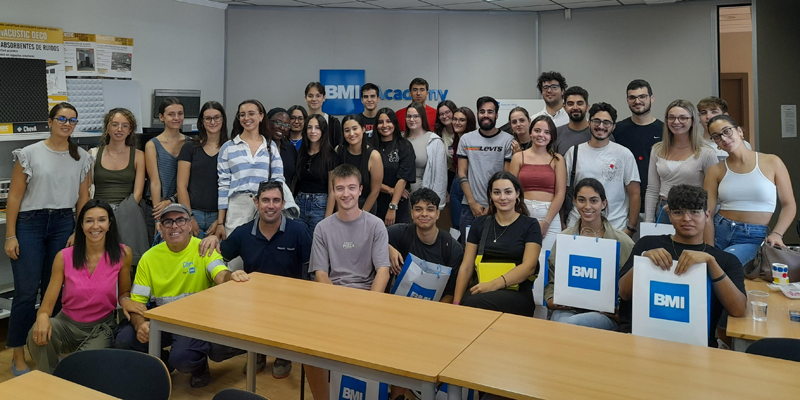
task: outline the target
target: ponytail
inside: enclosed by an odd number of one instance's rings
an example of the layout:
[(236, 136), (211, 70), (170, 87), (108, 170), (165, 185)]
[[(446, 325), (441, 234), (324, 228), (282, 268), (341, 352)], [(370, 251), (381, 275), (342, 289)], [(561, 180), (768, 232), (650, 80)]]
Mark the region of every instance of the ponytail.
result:
[(80, 155), (78, 151), (78, 148), (77, 144), (73, 141), (71, 135), (68, 139), (68, 148), (69, 154), (74, 160), (79, 161), (80, 161)]

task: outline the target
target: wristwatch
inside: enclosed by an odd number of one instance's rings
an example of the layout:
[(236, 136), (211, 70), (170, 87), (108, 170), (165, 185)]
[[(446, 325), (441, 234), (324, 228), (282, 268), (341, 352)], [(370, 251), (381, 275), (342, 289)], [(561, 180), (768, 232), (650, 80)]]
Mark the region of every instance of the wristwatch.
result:
[(634, 233), (634, 234), (638, 232), (638, 230), (637, 229), (632, 227), (628, 225), (626, 227), (630, 232)]
[(398, 204), (389, 203), (388, 209), (391, 210), (397, 210), (398, 208)]

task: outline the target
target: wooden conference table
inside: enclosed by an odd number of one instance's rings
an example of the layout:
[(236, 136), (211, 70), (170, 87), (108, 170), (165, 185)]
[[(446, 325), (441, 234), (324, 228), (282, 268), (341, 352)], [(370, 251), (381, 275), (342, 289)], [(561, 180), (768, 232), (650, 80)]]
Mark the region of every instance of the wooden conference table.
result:
[(165, 331), (248, 350), (247, 389), (255, 391), (255, 353), (265, 354), (352, 375), (422, 391), (424, 400), (433, 400), (438, 374), (502, 314), (495, 312), (335, 286), (265, 274), (252, 274), (249, 282), (228, 282), (149, 311), (144, 315), (151, 320), (149, 349), (151, 354), (159, 356), (161, 347), (159, 331)]
[(48, 400), (52, 399), (71, 400), (111, 400), (116, 398), (40, 371), (35, 370), (21, 376), (13, 378), (0, 384), (0, 399), (7, 400), (33, 400), (44, 399)]
[(781, 291), (775, 292), (768, 288), (766, 282), (749, 280), (745, 279), (745, 285), (746, 291), (753, 290), (759, 290), (769, 293), (767, 319), (766, 321), (755, 321), (750, 316), (738, 317), (728, 317), (727, 335), (733, 338), (755, 341), (764, 338), (791, 338), (800, 339), (800, 323), (790, 321), (788, 310), (800, 310), (800, 300), (794, 300), (787, 298)]
[(448, 400), (461, 400), (459, 386), (514, 399), (741, 399), (764, 399), (795, 398), (799, 386), (800, 363), (594, 329), (512, 315), (504, 314), (440, 374), (440, 381), (448, 384)]

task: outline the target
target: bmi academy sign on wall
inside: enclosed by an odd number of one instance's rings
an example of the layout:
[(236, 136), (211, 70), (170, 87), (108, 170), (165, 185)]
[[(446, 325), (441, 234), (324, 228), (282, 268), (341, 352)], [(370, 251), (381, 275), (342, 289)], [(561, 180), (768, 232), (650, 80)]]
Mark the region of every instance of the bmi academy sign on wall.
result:
[[(357, 114), (365, 111), (360, 99), (360, 88), (366, 83), (365, 70), (320, 70), (320, 81), (325, 88), (326, 99), (321, 110), (326, 113), (336, 115)], [(382, 101), (404, 101), (403, 106), (412, 100), (409, 89), (392, 89), (381, 86), (380, 82), (372, 82), (379, 86), (379, 96)], [(428, 101), (432, 101), (434, 105), (441, 101), (446, 100), (448, 94), (448, 90), (435, 89), (431, 88), (428, 95)]]

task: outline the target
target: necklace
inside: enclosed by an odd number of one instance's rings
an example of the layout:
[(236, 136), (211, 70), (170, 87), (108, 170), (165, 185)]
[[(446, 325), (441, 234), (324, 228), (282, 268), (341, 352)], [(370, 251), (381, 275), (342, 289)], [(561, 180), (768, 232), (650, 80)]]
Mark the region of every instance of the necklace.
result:
[[(670, 236), (674, 253), (677, 257), (678, 255), (678, 253), (675, 247), (675, 243), (674, 239)], [(705, 252), (707, 244), (708, 243), (704, 243), (703, 246), (703, 250), (702, 248), (701, 252)]]
[(495, 224), (493, 224), (493, 232), (495, 237), (494, 238), (493, 242), (496, 243), (499, 238), (503, 235), (510, 225), (506, 225), (502, 232), (498, 236), (496, 230), (496, 226), (500, 224), (499, 223), (495, 218)]
[(677, 149), (685, 149), (691, 147), (691, 145), (687, 145), (682, 147), (674, 146), (672, 147), (675, 147)]

